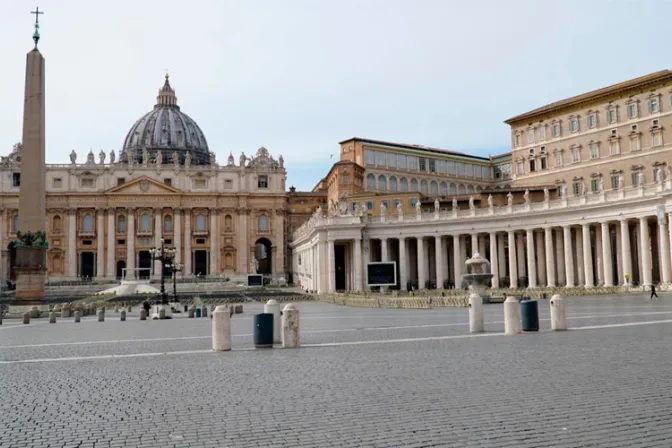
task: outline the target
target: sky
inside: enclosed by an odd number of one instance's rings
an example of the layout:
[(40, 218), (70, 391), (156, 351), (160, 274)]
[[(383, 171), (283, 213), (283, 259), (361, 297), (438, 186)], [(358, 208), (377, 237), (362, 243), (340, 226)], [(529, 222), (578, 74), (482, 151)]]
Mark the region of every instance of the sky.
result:
[(147, 0), (100, 2), (85, 0), (0, 0), (0, 154), (7, 154), (21, 138), (22, 126), (25, 54), (31, 50), (35, 3), (46, 13), (40, 17), (40, 49), (46, 60), (46, 163), (68, 163), (73, 148), (82, 162), (89, 151), (119, 151), (132, 124), (153, 107), (167, 69), (181, 109), (199, 124), (218, 160), (223, 163), (230, 152), (251, 154), (264, 145), (276, 159), (282, 153), (288, 173), (287, 185), (310, 191), (338, 158), (338, 142), (353, 137), (426, 145), (484, 156), (510, 151), (510, 134), (506, 119), (547, 103), (669, 67), (668, 44), (672, 0), (565, 0), (558, 2), (523, 0), (337, 0)]

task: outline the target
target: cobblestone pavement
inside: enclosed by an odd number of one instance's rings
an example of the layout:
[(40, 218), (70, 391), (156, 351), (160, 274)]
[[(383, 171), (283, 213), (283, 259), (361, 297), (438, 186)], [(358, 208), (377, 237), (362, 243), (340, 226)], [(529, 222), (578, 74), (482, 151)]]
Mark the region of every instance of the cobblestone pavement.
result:
[(191, 447), (517, 447), (668, 447), (672, 445), (672, 358), (668, 355), (672, 340), (672, 296), (661, 295), (662, 301), (646, 301), (643, 296), (568, 299), (569, 332), (549, 332), (548, 303), (540, 302), (541, 332), (513, 337), (503, 336), (502, 305), (485, 306), (487, 334), (468, 337), (466, 309), (401, 310), (347, 308), (317, 303), (301, 303), (301, 350), (252, 350), (252, 314), (262, 311), (261, 305), (245, 305), (245, 314), (232, 318), (234, 352), (210, 353), (210, 319), (177, 318), (171, 321), (140, 322), (133, 312), (125, 323), (109, 311), (103, 324), (87, 317), (78, 325), (65, 318), (52, 326), (41, 319), (27, 325), (6, 319), (0, 329), (0, 447)]

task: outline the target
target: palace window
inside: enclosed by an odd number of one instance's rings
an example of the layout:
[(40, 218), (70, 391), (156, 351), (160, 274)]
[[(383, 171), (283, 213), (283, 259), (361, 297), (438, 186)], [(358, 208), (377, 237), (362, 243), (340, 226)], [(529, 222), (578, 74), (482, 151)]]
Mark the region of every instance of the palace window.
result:
[(638, 105), (636, 101), (632, 101), (627, 104), (627, 114), (629, 119), (633, 119), (638, 117)]
[(440, 187), (440, 193), (442, 196), (446, 196), (448, 193), (448, 188), (446, 182), (441, 182)]
[(168, 233), (172, 233), (173, 231), (173, 221), (171, 216), (169, 215), (168, 215), (164, 217), (164, 232)]
[(401, 204), (401, 200), (399, 199), (394, 199), (393, 204), (396, 211), (397, 206)]
[(224, 182), (224, 189), (231, 190), (229, 189), (233, 189), (233, 180), (231, 179), (225, 179)]
[(561, 136), (561, 123), (559, 122), (553, 122), (551, 126), (551, 135), (553, 138), (557, 138)]
[(413, 178), (412, 180), (411, 178), (411, 186), (410, 191), (413, 192), (418, 192), (419, 190), (419, 185), (417, 179)]
[(378, 180), (378, 190), (381, 191), (387, 191), (387, 181), (384, 175), (379, 175)]
[(571, 149), (571, 159), (572, 163), (577, 163), (581, 161), (581, 156), (580, 149), (579, 147), (575, 147)]
[(579, 132), (579, 121), (578, 117), (574, 116), (573, 116), (569, 118), (569, 129), (570, 133), (574, 133)]
[(140, 220), (139, 231), (143, 233), (147, 233), (151, 232), (151, 217), (148, 213), (144, 213), (140, 216)]
[(258, 228), (259, 232), (267, 232), (268, 230), (268, 217), (265, 215), (260, 215), (258, 221)]
[(404, 177), (402, 177), (400, 181), (400, 191), (403, 192), (408, 192), (408, 180)]
[(376, 180), (375, 175), (370, 173), (370, 174), (367, 175), (367, 181), (366, 188), (368, 191), (372, 191), (375, 190), (376, 184)]
[(536, 171), (535, 159), (532, 155), (529, 159), (529, 171), (532, 172)]
[(427, 172), (427, 159), (423, 157), (420, 157), (419, 160), (419, 171), (425, 172), (426, 170)]
[(617, 137), (611, 137), (609, 140), (609, 151), (610, 155), (615, 155), (620, 154), (620, 145), (619, 138)]
[(593, 129), (597, 127), (598, 121), (597, 116), (597, 112), (590, 112), (587, 117), (587, 126), (589, 129)]
[(600, 186), (600, 179), (598, 178), (595, 178), (591, 179), (591, 189), (592, 193), (599, 193), (600, 189), (599, 184)]
[(349, 184), (349, 175), (345, 174), (343, 176), (342, 174), (341, 180), (342, 184), (346, 184), (345, 185)]
[(195, 189), (205, 189), (206, 187), (206, 179), (194, 179), (193, 184)]
[(529, 129), (527, 132), (527, 144), (533, 144), (534, 142), (534, 129)]
[(517, 162), (516, 166), (516, 170), (517, 174), (524, 174), (524, 162), (521, 160)]
[(93, 228), (94, 226), (93, 221), (93, 217), (91, 214), (87, 214), (83, 216), (82, 227), (82, 231), (88, 233), (89, 233), (93, 232)]
[(573, 195), (577, 196), (581, 194), (582, 186), (581, 181), (579, 180), (574, 180), (572, 184)]
[(12, 173), (12, 183), (13, 187), (20, 187), (21, 181), (21, 174), (19, 173)]
[(428, 194), (428, 184), (426, 180), (422, 180), (420, 184), (420, 191), (424, 194)]
[(521, 145), (521, 136), (520, 134), (516, 134), (515, 137), (515, 145), (516, 147), (520, 147)]
[(90, 177), (86, 177), (81, 179), (81, 186), (84, 188), (93, 188), (95, 185), (95, 179)]
[(430, 159), (428, 160), (429, 172), (434, 173), (436, 172), (436, 160), (434, 159)]
[(62, 188), (62, 178), (58, 177), (60, 178), (53, 178), (52, 183), (53, 188)]
[(13, 233), (17, 233), (18, 229), (18, 215), (14, 215), (12, 218), (12, 231)]
[(365, 153), (365, 164), (368, 165), (374, 165), (375, 163), (375, 151), (366, 148)]
[(126, 220), (125, 216), (119, 216), (117, 219), (117, 233), (126, 233)]
[(556, 193), (558, 198), (562, 198), (563, 196), (564, 187), (563, 184), (558, 184), (556, 188)]
[(630, 150), (632, 151), (636, 151), (641, 149), (640, 144), (640, 137), (638, 133), (632, 133), (629, 138), (630, 142)]
[(390, 177), (390, 191), (394, 193), (395, 192), (397, 191), (397, 179), (395, 176), (391, 176), (393, 177)]
[(268, 176), (266, 175), (259, 175), (258, 178), (258, 188), (261, 189), (267, 189), (268, 187)]
[(634, 171), (631, 173), (632, 185), (635, 186), (643, 185), (643, 173), (640, 171)]
[(662, 146), (663, 142), (662, 130), (654, 130), (652, 133), (652, 145), (653, 147)]
[(589, 145), (590, 158), (592, 159), (596, 159), (600, 157), (599, 151), (599, 147), (597, 142), (590, 142)]
[(618, 190), (620, 187), (619, 174), (615, 173), (613, 175), (612, 173), (610, 177), (611, 179), (611, 188), (614, 190)]
[(656, 183), (660, 182), (661, 172), (661, 168), (658, 166), (654, 166), (652, 170), (653, 176), (653, 181)]
[(648, 107), (650, 115), (651, 114), (659, 113), (660, 111), (660, 100), (659, 96), (657, 96), (649, 98), (648, 103)]
[(370, 211), (371, 209), (372, 211), (374, 207), (373, 203), (374, 202), (369, 200), (369, 201), (366, 202), (366, 209)]
[(538, 129), (539, 129), (539, 138), (540, 142), (542, 142), (546, 140), (546, 127), (545, 125), (541, 125)]
[(204, 214), (200, 213), (196, 215), (195, 226), (195, 230), (199, 232), (203, 232), (206, 231), (206, 218)]
[(555, 167), (558, 168), (563, 166), (563, 154), (561, 150), (556, 150), (554, 154), (555, 162)]
[(609, 124), (613, 124), (617, 123), (618, 119), (618, 110), (616, 106), (610, 106), (607, 110), (606, 115), (607, 113), (607, 121)]
[(439, 191), (438, 184), (436, 181), (431, 181), (430, 186), (430, 194), (435, 196), (438, 195)]
[(417, 203), (417, 198), (409, 198), (409, 206), (414, 209)]

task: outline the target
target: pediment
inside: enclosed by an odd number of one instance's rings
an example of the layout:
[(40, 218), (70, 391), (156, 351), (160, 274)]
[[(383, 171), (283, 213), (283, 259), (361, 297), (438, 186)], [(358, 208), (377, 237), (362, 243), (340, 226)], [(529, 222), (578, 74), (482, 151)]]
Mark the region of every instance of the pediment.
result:
[(153, 195), (165, 195), (182, 194), (181, 190), (157, 181), (145, 176), (143, 176), (118, 186), (116, 186), (105, 191), (105, 194), (136, 194), (140, 195), (144, 194)]

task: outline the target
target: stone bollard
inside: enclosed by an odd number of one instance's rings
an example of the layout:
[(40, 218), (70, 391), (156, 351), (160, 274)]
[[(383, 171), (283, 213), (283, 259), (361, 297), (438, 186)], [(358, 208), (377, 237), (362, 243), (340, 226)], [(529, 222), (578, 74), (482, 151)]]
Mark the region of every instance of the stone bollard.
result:
[(212, 339), (213, 351), (227, 351), (231, 350), (231, 330), (230, 311), (226, 305), (221, 305), (216, 307), (215, 311), (212, 314)]
[(124, 310), (122, 310), (120, 314), (120, 321), (126, 321), (126, 311)]
[(66, 304), (62, 306), (61, 311), (61, 317), (64, 318), (69, 318), (71, 315), (71, 309), (70, 305)]
[(114, 308), (114, 312), (117, 313), (119, 312), (119, 306), (115, 306)]
[(273, 343), (282, 343), (281, 328), (281, 319), (280, 306), (275, 299), (270, 299), (264, 306), (264, 314), (273, 314)]
[(159, 311), (159, 320), (165, 320), (166, 314), (165, 308), (162, 307)]
[(469, 327), (470, 333), (484, 333), (484, 324), (483, 301), (482, 297), (479, 295), (474, 293), (469, 296)]
[(559, 295), (557, 294), (552, 296), (550, 303), (551, 329), (554, 331), (562, 331), (567, 330), (566, 305), (565, 300)]
[(2, 321), (3, 315), (4, 314), (0, 313), (0, 325), (2, 325)]
[(56, 313), (55, 311), (51, 311), (49, 314), (49, 323), (55, 324), (56, 322)]
[(104, 309), (99, 309), (97, 313), (98, 318), (98, 322), (104, 322), (105, 318), (105, 316)]
[(29, 324), (30, 322), (30, 314), (29, 312), (25, 312), (24, 314), (23, 312), (22, 318), (23, 324)]
[(300, 345), (299, 320), (299, 310), (291, 303), (285, 306), (282, 312), (281, 320), (282, 324), (282, 341), (283, 348), (298, 348)]
[(504, 311), (505, 335), (515, 335), (520, 334), (522, 330), (521, 325), (520, 303), (519, 303), (518, 299), (513, 296), (508, 296), (504, 303)]
[(147, 320), (147, 312), (143, 307), (140, 311), (140, 320)]
[(29, 311), (30, 315), (30, 318), (38, 318), (40, 313), (37, 307), (38, 306), (32, 306)]
[(78, 309), (74, 314), (74, 322), (76, 323), (80, 323), (81, 321), (81, 313)]
[(206, 307), (205, 304), (202, 308), (202, 317), (207, 317), (208, 313), (207, 305)]
[(192, 307), (188, 309), (188, 318), (194, 318), (195, 312), (194, 308)]
[(127, 308), (127, 312), (130, 312), (128, 313), (132, 312), (132, 307), (130, 304)]

